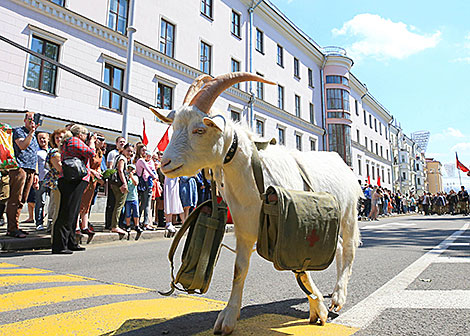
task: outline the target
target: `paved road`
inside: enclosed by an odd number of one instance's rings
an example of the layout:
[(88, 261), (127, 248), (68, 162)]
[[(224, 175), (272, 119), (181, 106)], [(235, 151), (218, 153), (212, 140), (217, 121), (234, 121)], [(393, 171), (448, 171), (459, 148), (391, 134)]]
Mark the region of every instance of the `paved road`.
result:
[[(307, 325), (308, 303), (289, 272), (277, 272), (269, 263), (254, 254), (246, 283), (242, 314), (235, 335), (416, 335), (470, 335), (470, 218), (446, 216), (439, 217), (405, 216), (360, 223), (363, 244), (358, 250), (349, 289), (348, 301), (338, 317), (323, 327)], [(229, 297), (234, 255), (226, 249), (222, 251), (210, 289), (205, 296), (174, 295), (170, 298), (161, 297), (155, 290), (167, 290), (170, 277), (166, 254), (171, 241), (163, 239), (154, 241), (123, 241), (91, 247), (85, 252), (77, 252), (71, 256), (51, 255), (46, 251), (0, 254), (0, 335), (106, 335), (110, 334), (143, 335), (210, 335), (213, 322)], [(328, 270), (312, 273), (313, 280), (325, 295), (333, 290), (335, 278), (335, 268), (333, 264)], [(225, 239), (227, 245), (234, 246), (234, 237), (228, 234)]]

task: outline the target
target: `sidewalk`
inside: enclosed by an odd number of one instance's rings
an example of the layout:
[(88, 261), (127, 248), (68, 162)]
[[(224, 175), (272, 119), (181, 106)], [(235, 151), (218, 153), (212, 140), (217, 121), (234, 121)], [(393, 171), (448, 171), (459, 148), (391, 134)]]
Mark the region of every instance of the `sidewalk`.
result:
[[(39, 249), (51, 249), (51, 235), (43, 231), (36, 231), (34, 223), (20, 223), (20, 229), (21, 229), (29, 233), (26, 238), (13, 238), (6, 235), (7, 225), (0, 226), (0, 251), (38, 250)], [(93, 226), (96, 233), (90, 244), (96, 244), (112, 242), (119, 240), (119, 235), (104, 229), (104, 213), (92, 213), (90, 216), (90, 222)], [(164, 238), (165, 229), (159, 228), (155, 231), (143, 231), (139, 240), (158, 239)], [(226, 232), (233, 232), (233, 225), (228, 224), (226, 228)], [(135, 240), (136, 231), (131, 231), (130, 240)], [(20, 217), (20, 222), (27, 219), (27, 215), (22, 213)], [(82, 245), (87, 246), (86, 242), (87, 236), (83, 235)], [(127, 235), (122, 239), (127, 241)]]

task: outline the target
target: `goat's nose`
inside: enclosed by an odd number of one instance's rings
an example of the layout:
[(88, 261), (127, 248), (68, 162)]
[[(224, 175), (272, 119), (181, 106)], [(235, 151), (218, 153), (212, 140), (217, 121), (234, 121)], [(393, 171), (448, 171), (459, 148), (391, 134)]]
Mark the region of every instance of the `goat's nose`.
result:
[(162, 164), (162, 167), (164, 167), (170, 164), (171, 162), (171, 160), (169, 159), (164, 159), (161, 164)]

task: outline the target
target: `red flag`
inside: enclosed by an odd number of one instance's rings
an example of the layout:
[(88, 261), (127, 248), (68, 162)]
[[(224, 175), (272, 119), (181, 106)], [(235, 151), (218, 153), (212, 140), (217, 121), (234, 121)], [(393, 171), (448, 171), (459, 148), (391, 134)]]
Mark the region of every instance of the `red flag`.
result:
[(163, 136), (159, 142), (157, 146), (158, 150), (163, 152), (166, 148), (169, 142), (169, 138), (168, 133), (170, 126), (169, 126)]
[(459, 161), (457, 154), (457, 151), (456, 153), (456, 165), (457, 169), (459, 169), (463, 172), (469, 172), (470, 170)]
[(370, 176), (367, 176), (367, 184), (370, 185), (371, 184), (370, 180)]
[(381, 178), (379, 174), (378, 176), (377, 185), (380, 186), (381, 186)]
[(148, 136), (147, 138), (146, 131), (145, 120), (143, 117), (143, 135), (142, 139), (143, 137), (142, 143), (146, 146), (147, 146), (149, 141), (148, 140)]

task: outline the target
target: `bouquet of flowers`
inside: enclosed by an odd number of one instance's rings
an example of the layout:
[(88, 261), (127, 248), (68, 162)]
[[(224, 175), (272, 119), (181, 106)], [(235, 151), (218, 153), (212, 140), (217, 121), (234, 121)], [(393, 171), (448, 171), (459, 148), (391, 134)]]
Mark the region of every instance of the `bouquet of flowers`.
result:
[(110, 179), (113, 174), (116, 173), (116, 169), (109, 169), (105, 170), (102, 174), (102, 178), (103, 180), (107, 180)]

